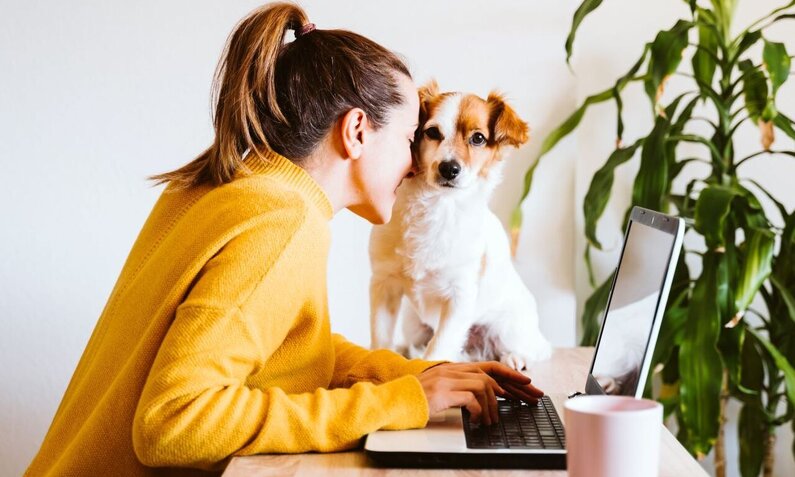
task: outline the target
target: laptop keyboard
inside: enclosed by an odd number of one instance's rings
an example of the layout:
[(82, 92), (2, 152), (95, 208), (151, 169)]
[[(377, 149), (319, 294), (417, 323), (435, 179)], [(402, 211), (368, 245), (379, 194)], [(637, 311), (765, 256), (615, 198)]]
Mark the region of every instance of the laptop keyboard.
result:
[(563, 426), (549, 396), (544, 396), (537, 405), (529, 405), (523, 402), (498, 398), (499, 422), (488, 426), (481, 424), (474, 424), (470, 422), (470, 413), (466, 408), (462, 407), (463, 422), (467, 447), (481, 449), (517, 448), (528, 449), (565, 449), (565, 436)]

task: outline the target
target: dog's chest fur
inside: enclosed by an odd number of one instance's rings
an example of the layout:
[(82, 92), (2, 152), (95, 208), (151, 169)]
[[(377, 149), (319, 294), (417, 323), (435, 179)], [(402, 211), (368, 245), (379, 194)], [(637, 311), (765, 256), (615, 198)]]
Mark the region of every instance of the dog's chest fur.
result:
[(391, 258), (394, 272), (399, 273), (403, 279), (406, 293), (417, 308), (425, 308), (441, 297), (450, 296), (451, 287), (475, 285), (486, 246), (486, 235), (484, 231), (485, 215), (488, 211), (486, 201), (481, 197), (470, 196), (452, 200), (448, 197), (424, 193), (410, 184), (404, 184), (399, 191), (393, 216), (397, 219), (386, 225), (379, 235), (394, 246), (394, 253)]

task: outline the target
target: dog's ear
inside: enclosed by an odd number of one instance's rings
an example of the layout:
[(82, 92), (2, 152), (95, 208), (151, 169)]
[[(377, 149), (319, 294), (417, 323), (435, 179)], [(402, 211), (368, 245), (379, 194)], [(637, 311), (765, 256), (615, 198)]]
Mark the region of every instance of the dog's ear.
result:
[(414, 141), (411, 148), (413, 159), (416, 165), (419, 161), (418, 157), (419, 153), (418, 151), (419, 143), (422, 138), (422, 129), (430, 114), (431, 104), (440, 93), (438, 85), (435, 79), (432, 79), (418, 89), (419, 102), (420, 104), (418, 122), (418, 127), (415, 132)]
[(492, 141), (500, 145), (509, 145), (518, 147), (527, 142), (529, 137), (529, 127), (504, 100), (504, 96), (500, 92), (493, 91), (488, 94), (487, 102), (490, 108), (490, 112), (489, 127)]
[(419, 116), (419, 125), (422, 126), (427, 120), (430, 113), (430, 106), (433, 100), (439, 93), (439, 88), (436, 79), (431, 79), (424, 85), (419, 88), (418, 91), (420, 107)]

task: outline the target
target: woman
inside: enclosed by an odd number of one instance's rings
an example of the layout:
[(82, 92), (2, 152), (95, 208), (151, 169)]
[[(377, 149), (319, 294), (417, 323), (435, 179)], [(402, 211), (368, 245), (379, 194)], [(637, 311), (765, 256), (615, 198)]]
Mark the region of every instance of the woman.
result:
[[(373, 223), (388, 222), (399, 182), (411, 172), (410, 144), (417, 126), (418, 97), (407, 68), (394, 54), (360, 35), (341, 30), (317, 31), (300, 8), (291, 4), (272, 4), (253, 11), (234, 29), (215, 75), (215, 141), (191, 164), (153, 178), (168, 184), (141, 230), (72, 378), (40, 450), (25, 475), (202, 475), (221, 471), (231, 456), (273, 452), (335, 451), (355, 447), (362, 436), (379, 428), (400, 429), (424, 427), (430, 413), (462, 405), (487, 424), (497, 420), (495, 394), (533, 401), (543, 394), (525, 376), (495, 362), (462, 364), (408, 360), (388, 350), (365, 350), (330, 332), (325, 279), (330, 236), (328, 220), (345, 207)], [(295, 30), (295, 41), (284, 45), (286, 30)]]

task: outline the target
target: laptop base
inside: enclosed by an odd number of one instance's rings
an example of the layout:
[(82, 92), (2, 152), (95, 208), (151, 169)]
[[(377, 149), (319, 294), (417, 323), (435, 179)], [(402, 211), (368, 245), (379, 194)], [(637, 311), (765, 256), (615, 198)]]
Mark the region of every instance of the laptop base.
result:
[(508, 453), (429, 453), (407, 452), (381, 452), (365, 450), (366, 454), (372, 462), (381, 467), (412, 468), (473, 468), (506, 469), (536, 469), (553, 470), (566, 469), (566, 454), (542, 454), (534, 455), (530, 454)]

